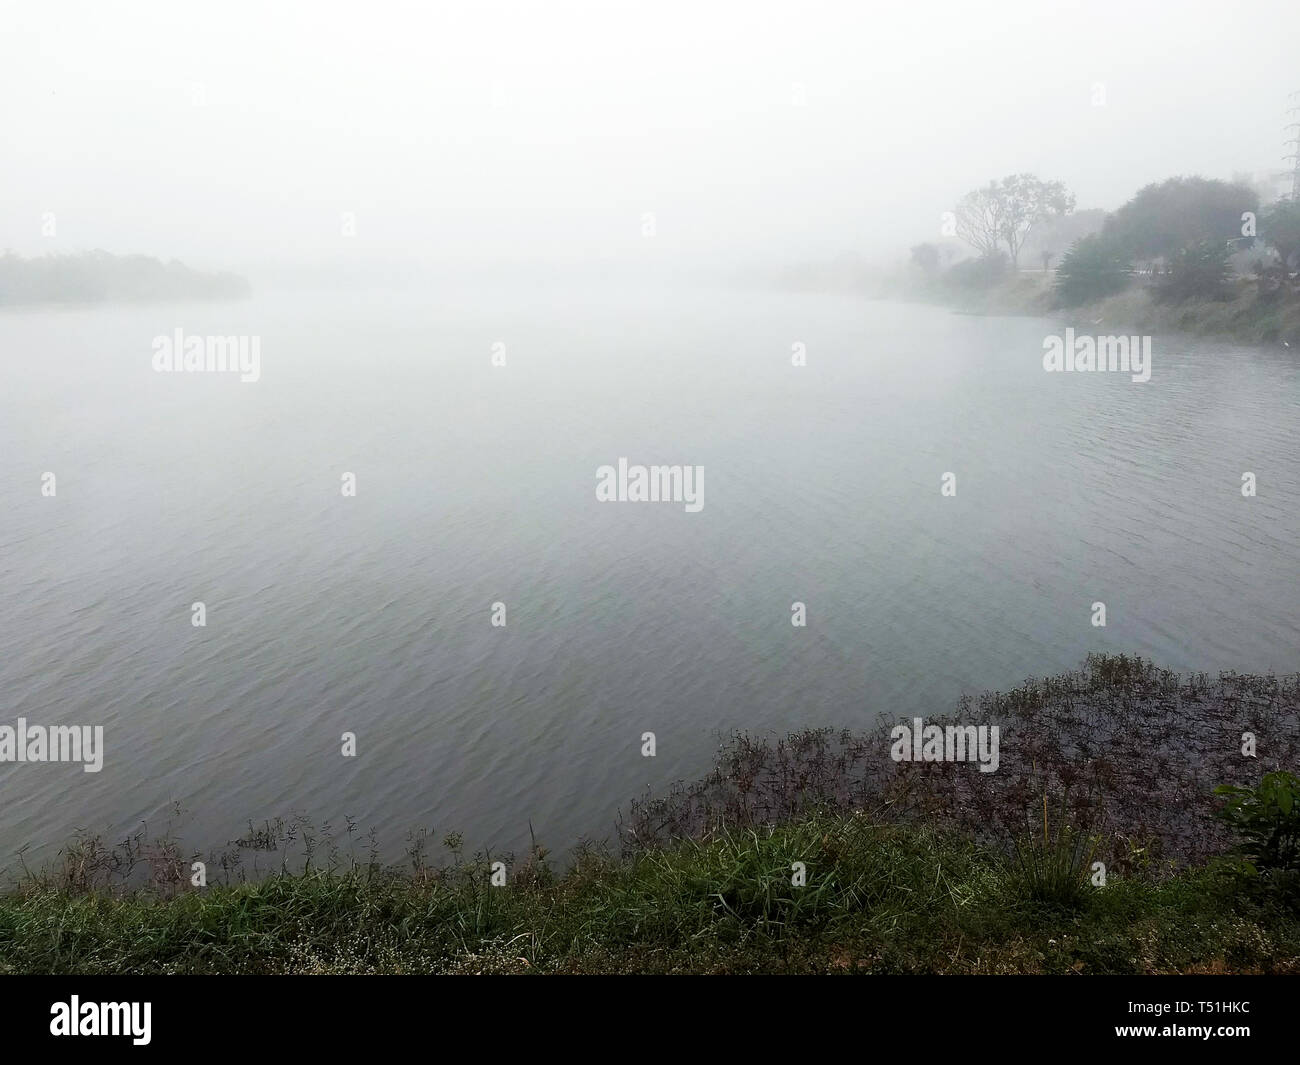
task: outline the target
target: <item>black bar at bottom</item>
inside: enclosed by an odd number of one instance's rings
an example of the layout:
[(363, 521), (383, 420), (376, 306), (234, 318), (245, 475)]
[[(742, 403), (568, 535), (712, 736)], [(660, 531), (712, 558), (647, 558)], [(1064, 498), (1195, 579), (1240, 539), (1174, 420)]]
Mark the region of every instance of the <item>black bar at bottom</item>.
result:
[(683, 1039), (697, 1046), (699, 1034), (735, 1051), (752, 1039), (772, 1040), (774, 1024), (794, 1047), (813, 1049), (850, 1031), (868, 1047), (878, 1034), (896, 1036), (922, 1050), (1028, 1046), (1091, 1049), (1124, 1045), (1186, 1049), (1200, 1045), (1220, 1054), (1245, 1044), (1252, 1049), (1290, 1046), (1294, 1038), (1295, 986), (1282, 977), (915, 977), (837, 978), (757, 977), (708, 988), (634, 977), (507, 978), (401, 977), (55, 977), (0, 979), (4, 1049), (93, 1053), (113, 1042), (129, 1052), (196, 1051), (205, 1054), (281, 1046), (298, 1051), (331, 1051), (424, 1043), (432, 1053), (468, 1038), (485, 1053), (518, 1051), (520, 1039), (555, 1044), (571, 1037), (593, 1048), (603, 1031), (640, 1038), (665, 1037), (664, 1053), (680, 1053)]

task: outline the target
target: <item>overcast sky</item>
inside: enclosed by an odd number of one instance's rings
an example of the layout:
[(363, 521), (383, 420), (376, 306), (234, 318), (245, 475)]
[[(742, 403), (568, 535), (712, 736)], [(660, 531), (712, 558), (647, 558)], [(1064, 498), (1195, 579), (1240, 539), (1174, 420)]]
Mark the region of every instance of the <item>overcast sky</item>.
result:
[[(1019, 170), (1066, 181), (1082, 206), (1116, 207), (1143, 184), (1177, 174), (1280, 171), (1288, 94), (1300, 89), (1300, 4), (1290, 0), (900, 2), (529, 2), (217, 3), (0, 0), (0, 245), (25, 254), (99, 247), (251, 272), (268, 263), (631, 261), (646, 255), (695, 263), (783, 263), (851, 250), (876, 257), (938, 235), (941, 213), (972, 185)], [(342, 237), (342, 213), (356, 214), (356, 237)], [(56, 215), (57, 238), (41, 235), (45, 212)], [(641, 235), (645, 213), (654, 214), (653, 243)], [(1104, 83), (1105, 105), (1092, 103), (1097, 82)]]

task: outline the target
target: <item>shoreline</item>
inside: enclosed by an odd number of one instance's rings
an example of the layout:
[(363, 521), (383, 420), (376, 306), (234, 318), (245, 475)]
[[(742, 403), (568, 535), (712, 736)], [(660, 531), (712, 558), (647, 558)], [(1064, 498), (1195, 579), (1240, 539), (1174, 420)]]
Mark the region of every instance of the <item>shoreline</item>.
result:
[[(174, 839), (135, 837), (114, 847), (87, 836), (64, 848), (61, 862), (0, 891), (0, 973), (390, 973), (845, 972), (1026, 973), (1300, 972), (1300, 870), (1251, 857), (1226, 811), (1236, 787), (1255, 794), (1300, 758), (1300, 675), (1173, 674), (1137, 657), (1096, 654), (1077, 671), (962, 700), (954, 714), (926, 719), (948, 734), (994, 722), (1003, 735), (1000, 765), (957, 765), (936, 746), (935, 757), (905, 758), (888, 721), (869, 732), (811, 730), (777, 739), (736, 734), (721, 749), (711, 776), (632, 803), (619, 828), (619, 844), (580, 844), (569, 867), (557, 871), (535, 839), (526, 856), (467, 851), (459, 833), (445, 835), (441, 864), (426, 852), (439, 842), (423, 830), (412, 835), (405, 862), (384, 866), (373, 853), (357, 855), (351, 824), (344, 842), (299, 823), (266, 825), (221, 854), (186, 855)], [(240, 850), (279, 861), (279, 870), (250, 880)]]
[(1159, 303), (1145, 286), (1136, 285), (1102, 299), (1067, 308), (1056, 303), (1052, 287), (1044, 285), (1040, 275), (1018, 275), (986, 289), (956, 291), (938, 286), (888, 286), (874, 297), (946, 307), (956, 313), (995, 317), (1040, 317), (1078, 326), (1084, 323), (1120, 333), (1175, 333), (1203, 339), (1235, 341), (1262, 348), (1300, 349), (1300, 300), (1263, 301), (1250, 281), (1238, 283), (1230, 300), (1191, 300), (1180, 303)]

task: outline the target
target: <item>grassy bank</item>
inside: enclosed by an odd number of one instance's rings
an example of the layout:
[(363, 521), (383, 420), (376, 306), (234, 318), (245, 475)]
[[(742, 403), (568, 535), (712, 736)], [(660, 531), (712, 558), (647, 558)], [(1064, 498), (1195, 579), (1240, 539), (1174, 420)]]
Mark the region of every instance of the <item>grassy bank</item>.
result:
[[(889, 721), (866, 733), (812, 730), (777, 739), (736, 735), (721, 747), (712, 775), (631, 804), (614, 846), (584, 847), (560, 870), (535, 843), (528, 856), (467, 854), (457, 834), (443, 838), (444, 858), (430, 861), (427, 834), (417, 832), (403, 864), (388, 866), (298, 822), (253, 828), (227, 853), (207, 856), (208, 884), (192, 885), (193, 860), (174, 840), (134, 837), (112, 848), (85, 836), (63, 850), (59, 863), (23, 877), (0, 895), (0, 973), (569, 973), (672, 972), (1073, 973), (1300, 972), (1300, 780), (1227, 822), (1216, 784), (1255, 788), (1262, 775), (1300, 762), (1300, 676), (1177, 675), (1126, 656), (1096, 656), (1080, 670), (961, 702), (955, 713), (927, 721), (959, 727), (998, 724), (1002, 741), (998, 768), (893, 760)], [(251, 872), (242, 862), (247, 852), (271, 856), (271, 874)], [(1242, 753), (1246, 733), (1259, 745), (1257, 757)], [(1259, 853), (1239, 849), (1254, 829)]]
[(1300, 300), (1261, 299), (1254, 282), (1235, 283), (1227, 300), (1190, 300), (1174, 303), (1159, 303), (1147, 287), (1134, 286), (1109, 297), (1070, 308), (1060, 308), (1042, 273), (1022, 273), (982, 289), (914, 288), (904, 293), (907, 297), (947, 305), (966, 313), (1054, 318), (1083, 329), (1120, 334), (1150, 334), (1175, 333), (1271, 346), (1285, 342), (1300, 353)]
[[(506, 887), (491, 887), (486, 866), (473, 860), (417, 876), (363, 867), (341, 872), (310, 871), (162, 899), (145, 895), (106, 898), (35, 889), (0, 900), (0, 972), (111, 973), (560, 973), (661, 972), (1087, 973), (1300, 972), (1300, 922), (1295, 913), (1248, 901), (1211, 870), (1191, 870), (1170, 878), (1124, 876), (1064, 907), (1035, 900), (1032, 881), (1013, 862), (952, 835), (910, 826), (872, 824), (862, 816), (835, 814), (755, 832), (736, 833), (630, 859), (586, 853), (561, 877), (535, 858), (515, 869)], [(806, 863), (807, 886), (791, 886), (791, 863)]]

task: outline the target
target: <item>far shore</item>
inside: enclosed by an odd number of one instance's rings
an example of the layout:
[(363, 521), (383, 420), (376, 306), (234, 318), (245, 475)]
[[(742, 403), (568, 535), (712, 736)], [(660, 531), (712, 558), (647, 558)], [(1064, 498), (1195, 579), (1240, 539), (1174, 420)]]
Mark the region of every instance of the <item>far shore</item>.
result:
[(1232, 340), (1258, 346), (1295, 348), (1300, 355), (1300, 301), (1291, 300), (1270, 305), (1260, 300), (1255, 285), (1244, 280), (1236, 284), (1230, 298), (1223, 301), (1202, 299), (1173, 304), (1158, 302), (1148, 289), (1138, 284), (1102, 299), (1067, 308), (1056, 304), (1049, 278), (1037, 271), (1019, 273), (982, 291), (954, 290), (937, 287), (899, 287), (880, 293), (881, 297), (943, 305), (959, 312), (992, 316), (1025, 316), (1057, 319), (1074, 325), (1076, 329), (1095, 326), (1098, 331), (1130, 333), (1177, 333), (1215, 339)]

